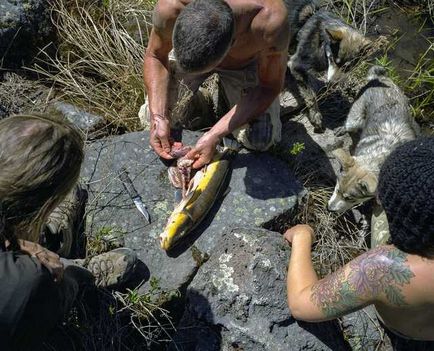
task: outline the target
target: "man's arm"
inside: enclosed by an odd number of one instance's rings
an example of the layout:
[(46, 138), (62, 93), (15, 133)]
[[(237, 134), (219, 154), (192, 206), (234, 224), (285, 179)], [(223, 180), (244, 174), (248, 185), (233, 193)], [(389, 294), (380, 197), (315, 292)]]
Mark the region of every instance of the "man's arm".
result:
[(172, 48), (171, 36), (176, 18), (180, 10), (180, 6), (174, 6), (166, 0), (160, 0), (156, 5), (153, 16), (153, 24), (144, 60), (144, 81), (146, 90), (148, 95), (151, 132), (150, 143), (159, 156), (168, 159), (172, 158), (169, 154), (171, 148), (169, 139), (170, 137), (170, 118), (168, 108), (168, 91), (170, 74), (168, 54)]
[(295, 319), (315, 322), (333, 319), (347, 314), (373, 303), (380, 302), (402, 307), (407, 304), (402, 288), (409, 283), (414, 274), (406, 263), (407, 255), (391, 246), (381, 246), (358, 257), (337, 271), (319, 280), (313, 268), (311, 257), (311, 248), (313, 232), (309, 226), (300, 225), (292, 228), (285, 233), (285, 238), (292, 243), (292, 251), (288, 271), (287, 284), (288, 302), (291, 313)]

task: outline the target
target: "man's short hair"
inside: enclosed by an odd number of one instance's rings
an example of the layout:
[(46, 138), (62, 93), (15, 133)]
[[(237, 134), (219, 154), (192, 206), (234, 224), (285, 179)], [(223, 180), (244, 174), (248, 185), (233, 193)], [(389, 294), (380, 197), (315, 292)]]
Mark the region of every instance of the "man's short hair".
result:
[(186, 72), (200, 72), (221, 60), (230, 47), (234, 31), (234, 19), (232, 11), (228, 4), (222, 0), (194, 0), (183, 9), (176, 20), (173, 33), (173, 44), (175, 56), (179, 67)]
[(378, 193), (379, 198), (388, 218), (391, 241), (397, 248), (407, 253), (415, 254), (426, 257), (434, 257), (434, 138), (421, 138), (407, 143), (397, 148), (387, 159), (382, 167), (379, 178)]

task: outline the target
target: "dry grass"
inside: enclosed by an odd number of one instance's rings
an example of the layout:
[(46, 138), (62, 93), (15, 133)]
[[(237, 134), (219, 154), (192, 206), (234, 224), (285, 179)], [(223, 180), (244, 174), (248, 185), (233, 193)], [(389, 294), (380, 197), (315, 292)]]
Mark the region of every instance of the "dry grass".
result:
[(359, 224), (356, 224), (353, 218), (348, 214), (340, 215), (327, 210), (327, 203), (332, 193), (333, 189), (324, 187), (308, 180), (305, 184), (308, 192), (302, 203), (294, 220), (297, 223), (306, 223), (312, 226), (317, 236), (313, 256), (315, 268), (319, 275), (324, 276), (336, 270), (368, 249), (366, 242), (367, 229)]
[(86, 295), (78, 301), (64, 322), (49, 338), (44, 344), (43, 351), (70, 350), (103, 351), (131, 351), (148, 350), (172, 340), (171, 336), (175, 329), (168, 312), (161, 306), (174, 292), (162, 292), (159, 288), (140, 294), (137, 289), (128, 289), (124, 292), (113, 292), (102, 289), (92, 292), (87, 291)]
[(10, 72), (6, 72), (0, 80), (0, 118), (6, 117), (10, 115), (28, 112), (43, 112), (47, 103), (51, 97), (51, 91), (42, 85), (22, 77), (17, 74)]
[(372, 24), (375, 19), (375, 15), (379, 14), (387, 9), (387, 2), (384, 0), (340, 0), (336, 1), (324, 0), (322, 2), (327, 9), (339, 15), (349, 24), (356, 28), (364, 34), (366, 34), (368, 29)]
[(93, 3), (83, 5), (77, 1), (73, 2), (66, 0), (52, 0), (52, 17), (60, 39), (61, 45), (55, 58), (51, 57), (43, 50), (40, 58), (41, 62), (32, 69), (53, 85), (60, 93), (62, 98), (72, 103), (83, 107), (105, 117), (109, 122), (131, 130), (137, 129), (139, 125), (137, 114), (144, 99), (144, 87), (142, 75), (143, 56), (149, 31), (149, 19), (152, 2), (144, 2), (140, 0), (123, 1), (117, 0), (100, 7)]

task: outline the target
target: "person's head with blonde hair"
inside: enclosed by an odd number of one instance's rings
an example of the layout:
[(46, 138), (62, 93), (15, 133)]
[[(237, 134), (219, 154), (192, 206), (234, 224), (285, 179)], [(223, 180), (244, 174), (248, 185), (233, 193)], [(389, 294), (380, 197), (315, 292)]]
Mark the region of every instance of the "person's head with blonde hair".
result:
[(61, 201), (77, 182), (83, 157), (83, 140), (79, 131), (66, 121), (46, 115), (17, 115), (0, 120), (0, 217), (1, 221), (0, 236), (1, 241), (8, 240), (13, 244), (18, 239), (38, 241), (42, 226), (48, 215)]

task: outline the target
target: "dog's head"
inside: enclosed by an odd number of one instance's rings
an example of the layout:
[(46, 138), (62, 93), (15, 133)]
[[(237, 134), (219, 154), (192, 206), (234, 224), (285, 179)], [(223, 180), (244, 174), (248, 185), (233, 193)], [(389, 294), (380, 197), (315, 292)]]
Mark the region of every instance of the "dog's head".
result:
[(328, 69), (327, 78), (328, 81), (336, 81), (341, 71), (341, 67), (345, 65), (350, 65), (358, 57), (362, 56), (366, 49), (369, 48), (372, 42), (357, 31), (351, 27), (345, 24), (328, 27), (324, 27), (330, 39), (330, 44), (326, 49), (326, 53), (329, 65)]
[(337, 149), (334, 153), (341, 166), (341, 171), (333, 193), (328, 203), (328, 210), (335, 212), (343, 212), (349, 209), (374, 197), (377, 188), (378, 180), (375, 174), (361, 167), (358, 163), (356, 158), (352, 157), (349, 153), (342, 149)]

